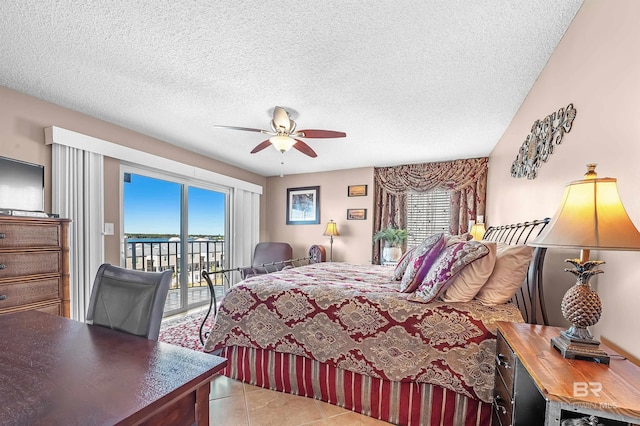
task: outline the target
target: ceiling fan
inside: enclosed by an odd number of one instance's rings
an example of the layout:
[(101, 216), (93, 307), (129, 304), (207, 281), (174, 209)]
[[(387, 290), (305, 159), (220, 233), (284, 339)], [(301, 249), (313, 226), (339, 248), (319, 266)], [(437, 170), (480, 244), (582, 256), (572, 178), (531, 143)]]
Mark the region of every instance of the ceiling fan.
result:
[(272, 130), (266, 130), (251, 128), (230, 126), (214, 125), (214, 127), (245, 131), (256, 132), (273, 136), (259, 144), (251, 151), (252, 154), (260, 151), (272, 144), (280, 153), (285, 153), (293, 147), (304, 154), (314, 158), (317, 157), (316, 152), (306, 143), (298, 138), (335, 138), (346, 137), (346, 133), (342, 132), (327, 130), (296, 130), (296, 122), (291, 118), (290, 114), (285, 108), (276, 106), (273, 112), (273, 118), (270, 123)]

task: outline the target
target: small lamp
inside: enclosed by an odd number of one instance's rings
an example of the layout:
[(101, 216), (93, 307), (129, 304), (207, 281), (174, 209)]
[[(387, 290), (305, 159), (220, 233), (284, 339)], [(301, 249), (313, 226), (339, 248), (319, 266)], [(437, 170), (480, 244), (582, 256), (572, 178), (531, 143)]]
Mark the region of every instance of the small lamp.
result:
[(339, 236), (339, 234), (337, 228), (337, 224), (332, 220), (331, 219), (328, 223), (323, 235), (328, 236), (330, 236), (330, 262), (332, 262), (332, 253), (333, 237), (335, 236)]
[(626, 213), (619, 196), (616, 178), (597, 178), (594, 164), (588, 164), (585, 179), (572, 182), (566, 186), (561, 205), (546, 228), (529, 244), (533, 246), (572, 248), (581, 250), (580, 259), (566, 259), (576, 268), (564, 270), (575, 274), (578, 282), (564, 294), (561, 305), (563, 317), (571, 323), (571, 327), (552, 339), (551, 344), (566, 358), (584, 359), (609, 364), (609, 355), (598, 347), (600, 342), (593, 337), (588, 328), (596, 324), (600, 318), (602, 309), (600, 299), (589, 283), (591, 276), (602, 273), (597, 267), (605, 262), (589, 259), (590, 250), (640, 250), (640, 234)]
[(472, 236), (473, 240), (478, 240), (476, 241), (482, 240), (483, 237), (486, 231), (484, 223), (476, 223), (474, 224), (473, 224), (469, 233)]

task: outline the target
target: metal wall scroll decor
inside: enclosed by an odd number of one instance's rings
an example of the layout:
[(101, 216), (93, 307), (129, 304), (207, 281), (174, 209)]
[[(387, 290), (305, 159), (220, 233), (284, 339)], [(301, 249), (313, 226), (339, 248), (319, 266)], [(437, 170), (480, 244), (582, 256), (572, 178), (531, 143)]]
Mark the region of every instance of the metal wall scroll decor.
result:
[(547, 162), (549, 155), (553, 153), (554, 145), (559, 145), (562, 141), (564, 134), (570, 132), (574, 120), (576, 115), (576, 110), (571, 102), (566, 108), (561, 108), (556, 112), (549, 115), (542, 120), (536, 120), (533, 124), (531, 132), (523, 143), (516, 158), (511, 167), (511, 176), (517, 178), (526, 177), (529, 179), (535, 179), (537, 175), (537, 170), (540, 166), (542, 162)]

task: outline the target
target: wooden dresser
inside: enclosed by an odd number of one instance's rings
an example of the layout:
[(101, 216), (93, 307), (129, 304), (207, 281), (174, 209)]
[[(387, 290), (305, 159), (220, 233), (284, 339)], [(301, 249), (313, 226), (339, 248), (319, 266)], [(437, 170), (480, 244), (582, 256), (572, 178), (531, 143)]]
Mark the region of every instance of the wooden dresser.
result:
[(69, 267), (69, 220), (65, 219), (36, 218), (8, 216), (0, 216), (0, 314), (28, 310), (37, 310), (70, 318)]

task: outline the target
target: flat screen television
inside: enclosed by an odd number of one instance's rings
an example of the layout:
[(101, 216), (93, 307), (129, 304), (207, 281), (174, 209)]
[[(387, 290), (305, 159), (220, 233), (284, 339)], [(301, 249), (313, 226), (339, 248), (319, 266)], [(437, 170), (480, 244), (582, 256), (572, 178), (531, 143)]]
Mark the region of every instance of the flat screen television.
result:
[(0, 157), (0, 209), (9, 210), (40, 212), (44, 212), (44, 166), (4, 157)]

